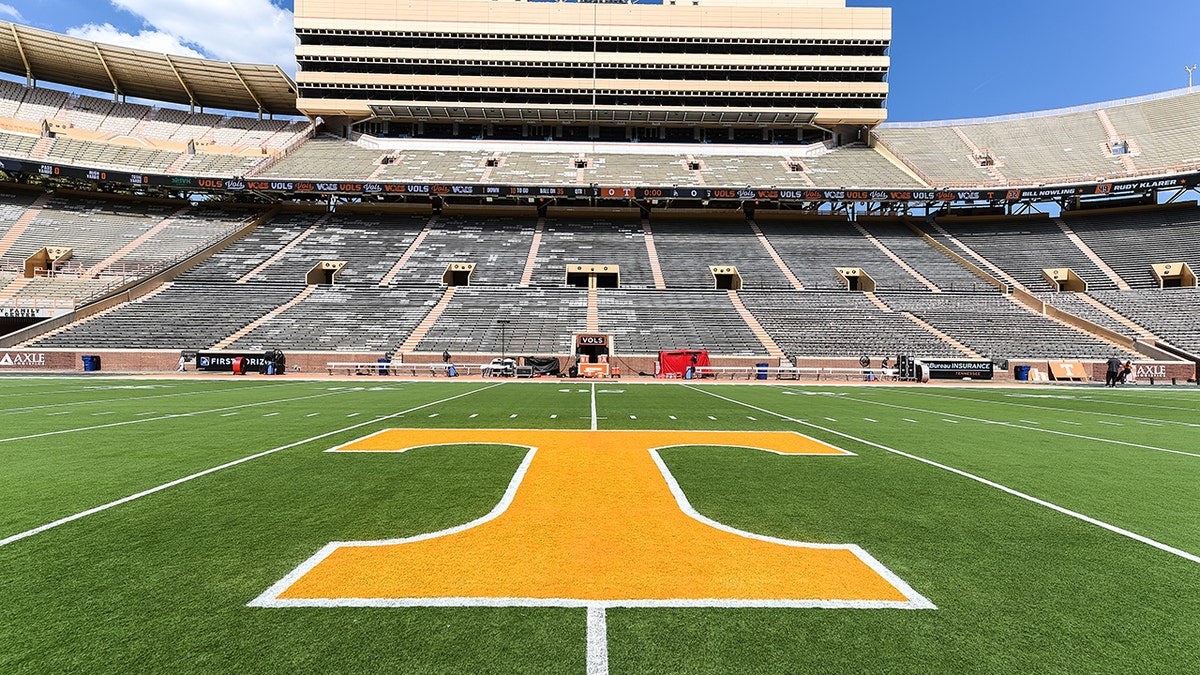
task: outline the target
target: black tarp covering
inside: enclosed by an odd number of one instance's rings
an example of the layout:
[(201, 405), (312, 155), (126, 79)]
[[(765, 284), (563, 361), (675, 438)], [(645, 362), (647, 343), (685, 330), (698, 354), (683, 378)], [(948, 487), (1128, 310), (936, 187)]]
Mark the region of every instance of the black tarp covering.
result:
[(524, 357), (524, 361), (526, 366), (532, 367), (535, 375), (557, 376), (560, 372), (560, 364), (557, 358)]

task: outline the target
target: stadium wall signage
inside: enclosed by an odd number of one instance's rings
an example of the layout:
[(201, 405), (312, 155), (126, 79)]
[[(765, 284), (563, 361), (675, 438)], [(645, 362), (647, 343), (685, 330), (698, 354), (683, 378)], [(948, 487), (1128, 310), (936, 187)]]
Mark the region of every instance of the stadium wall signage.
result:
[(209, 372), (232, 372), (235, 358), (243, 357), (246, 370), (250, 372), (257, 372), (270, 362), (261, 351), (245, 353), (237, 352), (226, 352), (198, 352), (196, 362), (198, 371)]
[(0, 368), (47, 368), (46, 353), (10, 352), (0, 353)]
[(0, 171), (128, 185), (233, 193), (249, 191), (285, 195), (346, 195), (361, 196), (388, 195), (408, 197), (486, 197), (510, 199), (574, 199), (636, 201), (661, 199), (668, 200), (799, 202), (881, 202), (942, 203), (983, 201), (1014, 203), (1029, 200), (1114, 195), (1160, 189), (1190, 189), (1200, 186), (1200, 172), (1147, 179), (1022, 188), (1002, 188), (959, 190), (774, 188), (766, 189), (709, 187), (575, 186), (542, 186), (475, 184), (423, 184), (415, 183), (265, 180), (176, 176), (91, 169), (79, 167), (5, 159), (0, 159)]
[(922, 363), (928, 367), (930, 379), (961, 379), (965, 378), (991, 380), (994, 376), (994, 364), (990, 361), (948, 360), (928, 360), (922, 359)]

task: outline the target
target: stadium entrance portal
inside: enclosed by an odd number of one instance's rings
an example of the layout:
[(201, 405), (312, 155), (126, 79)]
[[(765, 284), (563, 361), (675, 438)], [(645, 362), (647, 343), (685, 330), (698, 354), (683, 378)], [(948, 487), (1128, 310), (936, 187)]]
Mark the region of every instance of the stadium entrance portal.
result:
[(444, 285), (451, 286), (469, 286), (471, 277), (476, 267), (476, 263), (450, 263), (444, 272), (442, 281)]
[(610, 334), (582, 333), (574, 336), (577, 375), (588, 377), (608, 377), (615, 374), (610, 370), (612, 339)]
[(333, 285), (347, 263), (344, 261), (321, 261), (308, 272), (306, 276), (306, 283), (309, 285)]
[(567, 268), (565, 284), (569, 287), (592, 289), (603, 288), (620, 288), (620, 269), (618, 265), (571, 265)]

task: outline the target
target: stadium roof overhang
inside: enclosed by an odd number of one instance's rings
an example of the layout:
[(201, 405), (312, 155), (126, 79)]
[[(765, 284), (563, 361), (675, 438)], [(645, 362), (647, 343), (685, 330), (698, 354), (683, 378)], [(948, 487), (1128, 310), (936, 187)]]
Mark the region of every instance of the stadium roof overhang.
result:
[(747, 126), (796, 126), (811, 125), (817, 116), (817, 112), (775, 111), (748, 111), (635, 109), (628, 108), (618, 109), (495, 108), (415, 105), (373, 104), (369, 108), (376, 118), (391, 120), (423, 120), (564, 123), (598, 123), (603, 124), (624, 123), (671, 124), (705, 124)]
[(295, 82), (276, 65), (246, 64), (168, 55), (94, 42), (0, 20), (0, 71), (41, 81), (161, 102), (192, 105), (204, 108), (278, 115), (298, 116)]

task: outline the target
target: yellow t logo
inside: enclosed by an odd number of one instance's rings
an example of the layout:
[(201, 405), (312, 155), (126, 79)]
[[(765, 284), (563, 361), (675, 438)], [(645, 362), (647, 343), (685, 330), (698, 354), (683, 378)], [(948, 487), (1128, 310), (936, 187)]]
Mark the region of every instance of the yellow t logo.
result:
[(792, 455), (847, 455), (851, 454), (793, 432), (764, 432), (448, 430), (388, 430), (335, 449), (339, 452), (399, 452), (437, 444), (503, 444), (530, 448), (501, 503), (485, 517), (457, 528), (404, 539), (331, 543), (250, 604), (254, 606), (421, 606), (444, 605), (626, 607), (693, 606), (933, 608), (932, 604), (858, 546), (802, 543), (738, 531), (695, 513), (656, 450), (676, 446), (734, 446)]

